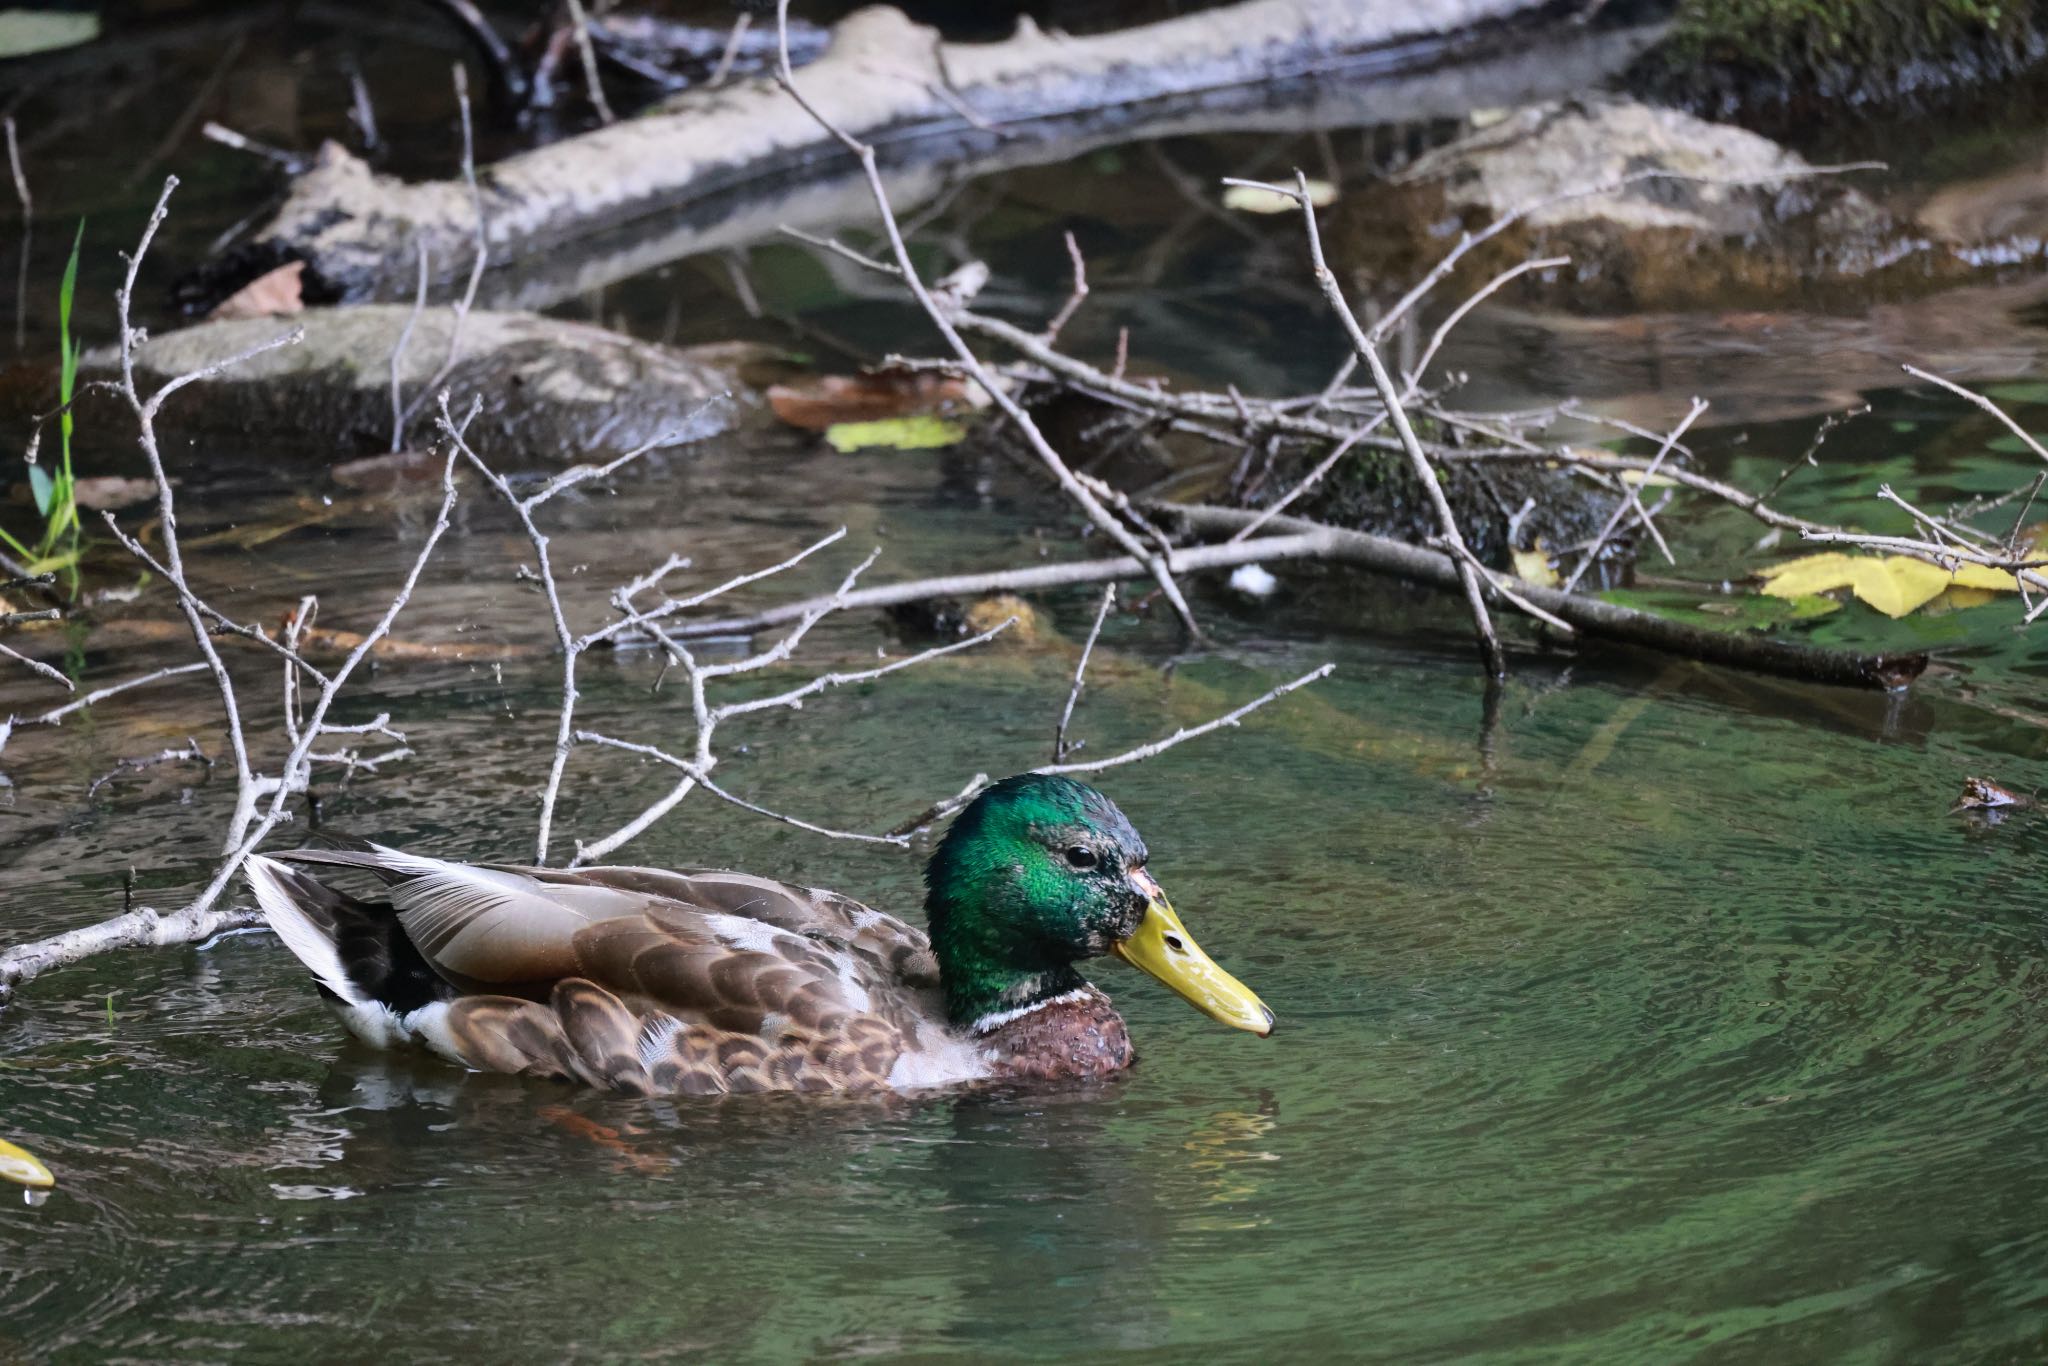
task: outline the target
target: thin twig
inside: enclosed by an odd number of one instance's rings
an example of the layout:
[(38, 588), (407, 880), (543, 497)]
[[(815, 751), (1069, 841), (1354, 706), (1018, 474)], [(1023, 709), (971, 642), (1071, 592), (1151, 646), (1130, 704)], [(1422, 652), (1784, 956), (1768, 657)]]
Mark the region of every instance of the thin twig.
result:
[(22, 235), (19, 253), (15, 318), (15, 346), (17, 351), (24, 349), (26, 341), (25, 325), (29, 268), (33, 230), (33, 204), (18, 143), (16, 123), (12, 115), (0, 119), (0, 130), (4, 130), (4, 135), (13, 185), (22, 209)]
[(416, 411), (438, 393), (461, 359), (463, 337), (489, 257), (487, 219), (476, 169), (472, 113), (465, 65), (458, 62), (452, 66), (452, 80), (457, 100), (461, 135), (461, 168), (474, 216), (474, 248), (470, 272), (462, 295), (453, 307), (447, 351), (439, 367), (406, 408), (402, 420), (409, 422)]
[(1901, 367), (1905, 372), (1935, 385), (1972, 403), (1996, 418), (2014, 434), (2038, 457), (2048, 463), (2048, 449), (2000, 407), (1988, 398), (1942, 377), (1908, 364)]
[(1200, 639), (1200, 627), (1164, 560), (1117, 520), (1077, 479), (1025, 409), (993, 377), (965, 341), (952, 318), (937, 305), (918, 274), (890, 204), (872, 147), (842, 130), (802, 94), (795, 81), (789, 57), (787, 16), (788, 0), (777, 0), (777, 81), (826, 133), (830, 134), (859, 159), (903, 281), (966, 370), (1008, 418), (1069, 497), (1079, 505), (1093, 523), (1143, 564), (1175, 611), (1190, 638)]
[(753, 21), (753, 14), (743, 9), (736, 19), (719, 59), (706, 82), (708, 87), (715, 88), (723, 84), (733, 68), (742, 41)]
[(402, 373), (403, 359), (415, 328), (425, 309), (429, 283), (429, 258), (425, 237), (423, 233), (415, 238), (417, 258), (417, 282), (415, 300), (393, 348), (389, 361), (392, 423), (389, 450), (394, 454), (403, 449), (405, 410), (402, 400)]
[(1055, 343), (1061, 331), (1089, 294), (1084, 259), (1073, 232), (1069, 230), (1064, 233), (1064, 239), (1072, 264), (1072, 289), (1070, 295), (1048, 324), (1041, 336), (1043, 343), (1049, 346)]
[(1387, 411), (1383, 410), (1366, 423), (1353, 429), (1352, 433), (1336, 444), (1322, 460), (1280, 497), (1261, 509), (1258, 517), (1233, 535), (1230, 540), (1234, 542), (1248, 539), (1273, 517), (1281, 513), (1296, 500), (1319, 483), (1342, 458), (1386, 420)]
[(1113, 581), (1106, 586), (1093, 623), (1076, 666), (1071, 687), (1057, 725), (1052, 754), (1052, 763), (1064, 762), (1072, 750), (1080, 748), (1078, 744), (1070, 748), (1066, 741), (1067, 730), (1082, 690), (1088, 662), (1115, 598), (1115, 585)]
[(305, 168), (305, 159), (298, 154), (254, 139), (222, 124), (209, 120), (202, 126), (201, 133), (207, 139), (235, 150), (251, 154), (274, 163), (290, 175), (297, 175)]
[(1501, 272), (1452, 311), (1437, 328), (1414, 366), (1401, 396), (1404, 403), (1414, 399), (1428, 368), (1451, 331), (1482, 301), (1521, 275), (1539, 270), (1556, 268), (1571, 264), (1569, 257), (1559, 256), (1524, 262)]
[(68, 691), (75, 691), (75, 684), (62, 672), (47, 664), (23, 654), (4, 644), (0, 644), (0, 655), (15, 660), (36, 673), (60, 685)]
[(183, 747), (166, 749), (154, 755), (136, 758), (125, 758), (119, 761), (115, 768), (96, 778), (88, 785), (86, 800), (91, 801), (102, 787), (124, 773), (138, 772), (164, 763), (191, 761), (199, 762), (210, 773), (214, 761), (203, 752), (196, 740), (189, 737)]
[(605, 95), (586, 13), (580, 0), (566, 0), (570, 14), (575, 43), (578, 49), (590, 101), (602, 124), (609, 125), (617, 121)]
[[(1652, 520), (1641, 504), (1634, 483), (1621, 478), (1622, 496), (1599, 532), (1588, 546), (1577, 567), (1561, 586), (1562, 591), (1571, 592), (1595, 560), (1622, 518), (1632, 511), (1656, 539), (1668, 563), (1675, 562), (1668, 547), (1657, 534)], [(1664, 460), (1684, 434), (1709, 405), (1695, 396), (1687, 413), (1665, 438), (1640, 479), (1645, 484), (1656, 475)]]
[(1359, 323), (1335, 275), (1326, 263), (1315, 211), (1309, 195), (1305, 174), (1298, 170), (1293, 191), (1269, 187), (1294, 196), (1303, 214), (1313, 276), (1366, 364), (1418, 481), (1422, 484), (1437, 517), (1443, 538), (1452, 550), (1488, 675), (1497, 678), (1505, 675), (1505, 658), (1484, 602), (1480, 579), (1468, 556), (1456, 554), (1465, 544), (1451, 507), (1406, 415), (1400, 396), (1373, 340)]
[(1336, 667), (1334, 663), (1326, 663), (1316, 669), (1274, 689), (1224, 715), (1197, 726), (1184, 728), (1165, 738), (1104, 759), (1075, 763), (1063, 763), (1047, 765), (1032, 771), (1044, 774), (1065, 774), (1092, 773), (1152, 758), (1180, 744), (1224, 727), (1234, 727), (1248, 714), (1289, 693), (1329, 675)]

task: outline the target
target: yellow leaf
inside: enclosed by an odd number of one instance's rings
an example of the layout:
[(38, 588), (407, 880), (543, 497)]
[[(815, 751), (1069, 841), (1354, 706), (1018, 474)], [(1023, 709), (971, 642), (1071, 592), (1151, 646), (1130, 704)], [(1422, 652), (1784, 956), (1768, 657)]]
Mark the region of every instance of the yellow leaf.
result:
[(1616, 472), (1617, 477), (1625, 483), (1642, 487), (1676, 487), (1677, 481), (1670, 476), (1645, 470), (1625, 469)]
[(1902, 617), (1931, 601), (1952, 586), (2015, 592), (2018, 585), (2011, 574), (1974, 565), (1961, 565), (1956, 572), (1906, 556), (1873, 557), (1827, 552), (1789, 561), (1762, 571), (1765, 595), (1790, 598), (1848, 587), (1861, 600), (1892, 618)]
[(1857, 597), (1888, 616), (1899, 619), (1937, 597), (1949, 586), (1950, 578), (1947, 572), (1935, 566), (1903, 556), (1894, 556), (1879, 560), (1861, 560), (1857, 562), (1855, 578), (1851, 586)]
[(1770, 596), (1791, 597), (1847, 586), (1853, 582), (1856, 557), (1839, 552), (1823, 552), (1767, 567), (1759, 572), (1766, 582), (1765, 592)]
[(938, 448), (953, 445), (968, 434), (965, 425), (932, 415), (917, 415), (871, 421), (834, 423), (825, 430), (825, 439), (838, 451), (846, 453), (874, 447), (910, 450)]
[(46, 1189), (54, 1185), (54, 1178), (48, 1168), (31, 1154), (17, 1146), (4, 1140), (0, 1140), (0, 1178), (13, 1181), (32, 1189)]
[(1526, 582), (1541, 587), (1556, 587), (1559, 580), (1547, 554), (1540, 549), (1528, 550), (1516, 550), (1512, 552), (1512, 563), (1515, 574)]
[(1997, 600), (1998, 594), (1992, 590), (1957, 585), (1949, 587), (1948, 591), (1923, 610), (1929, 615), (1936, 615), (1950, 611), (1984, 606)]
[(2015, 576), (2007, 571), (1974, 564), (1961, 564), (1957, 568), (1952, 582), (1961, 587), (2010, 592), (2017, 592), (2019, 587)]
[[(1299, 210), (1299, 202), (1294, 196), (1256, 187), (1232, 185), (1226, 188), (1222, 197), (1223, 207), (1245, 212), (1272, 214)], [(1337, 196), (1336, 187), (1329, 181), (1311, 178), (1307, 182), (1308, 197), (1313, 206), (1320, 208), (1335, 203)]]

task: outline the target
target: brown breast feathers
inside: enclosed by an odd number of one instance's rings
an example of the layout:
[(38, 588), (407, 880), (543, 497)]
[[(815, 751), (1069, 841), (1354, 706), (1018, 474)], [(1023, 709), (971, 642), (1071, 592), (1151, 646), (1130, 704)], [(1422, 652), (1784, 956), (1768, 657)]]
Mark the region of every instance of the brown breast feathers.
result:
[(1134, 1053), (1123, 1021), (1106, 994), (1091, 988), (1006, 1022), (981, 1037), (992, 1056), (994, 1077), (999, 1079), (1046, 1080), (1104, 1076), (1129, 1067)]

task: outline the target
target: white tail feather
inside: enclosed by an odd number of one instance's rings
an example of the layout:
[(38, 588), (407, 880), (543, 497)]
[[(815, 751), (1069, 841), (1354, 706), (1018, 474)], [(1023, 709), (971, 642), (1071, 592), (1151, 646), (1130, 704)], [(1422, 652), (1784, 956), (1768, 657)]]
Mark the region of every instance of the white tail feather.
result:
[(270, 859), (253, 855), (244, 864), (244, 874), (270, 927), (294, 954), (326, 986), (349, 1005), (367, 1005), (370, 999), (349, 979), (332, 938), (297, 903), (284, 879), (284, 866)]

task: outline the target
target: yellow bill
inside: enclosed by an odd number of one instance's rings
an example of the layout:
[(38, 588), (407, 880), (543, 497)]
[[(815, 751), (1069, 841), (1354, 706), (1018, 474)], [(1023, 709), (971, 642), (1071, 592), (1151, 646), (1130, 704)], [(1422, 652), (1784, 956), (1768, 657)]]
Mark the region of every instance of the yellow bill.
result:
[(46, 1189), (54, 1185), (54, 1176), (38, 1159), (23, 1149), (4, 1140), (0, 1140), (0, 1179), (10, 1180), (32, 1189)]
[(1118, 957), (1161, 981), (1209, 1017), (1230, 1026), (1264, 1036), (1270, 1035), (1276, 1019), (1272, 1011), (1247, 987), (1212, 961), (1189, 934), (1156, 881), (1142, 870), (1131, 875), (1135, 885), (1149, 897), (1145, 914), (1134, 934), (1111, 947)]

